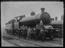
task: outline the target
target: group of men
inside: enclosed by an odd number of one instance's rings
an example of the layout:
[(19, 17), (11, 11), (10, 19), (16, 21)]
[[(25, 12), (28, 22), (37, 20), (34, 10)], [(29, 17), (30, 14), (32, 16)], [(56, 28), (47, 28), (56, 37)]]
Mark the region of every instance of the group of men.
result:
[(30, 28), (32, 27), (28, 27), (23, 25), (24, 26), (21, 26), (19, 31), (18, 34), (19, 32), (19, 37), (21, 37), (27, 39), (39, 39), (42, 35), (44, 30), (43, 29), (38, 26), (40, 25), (36, 25), (36, 27)]

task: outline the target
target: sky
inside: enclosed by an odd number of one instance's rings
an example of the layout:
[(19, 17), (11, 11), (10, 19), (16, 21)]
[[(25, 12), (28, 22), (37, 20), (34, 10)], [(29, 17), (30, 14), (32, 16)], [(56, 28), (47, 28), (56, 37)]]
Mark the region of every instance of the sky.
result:
[(18, 2), (1, 2), (1, 26), (4, 26), (5, 23), (17, 16), (24, 15), (25, 13), (26, 16), (30, 16), (30, 12), (33, 11), (37, 14), (41, 12), (40, 8), (41, 10), (41, 8), (45, 8), (45, 11), (49, 13), (51, 17), (55, 18), (53, 17), (57, 16), (60, 21), (60, 17), (64, 14), (64, 10), (63, 6), (64, 8), (63, 2), (59, 2), (55, 1), (57, 2), (53, 1), (54, 2), (50, 1), (52, 2), (48, 1), (44, 2), (46, 1), (33, 1), (35, 2), (28, 1), (30, 2), (26, 1), (28, 2), (22, 1)]

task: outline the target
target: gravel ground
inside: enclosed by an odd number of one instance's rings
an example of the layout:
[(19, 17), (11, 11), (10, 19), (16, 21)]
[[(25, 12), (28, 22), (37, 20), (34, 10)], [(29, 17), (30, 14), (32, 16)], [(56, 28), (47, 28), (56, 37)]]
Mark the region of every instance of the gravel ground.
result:
[(0, 46), (5, 47), (11, 47), (11, 46), (15, 47), (15, 45), (8, 42), (2, 39), (2, 45)]
[[(39, 46), (37, 45), (41, 46), (54, 47), (62, 47), (64, 45), (58, 43), (61, 43), (61, 38), (59, 42), (59, 40), (57, 37), (55, 41), (42, 41), (44, 42), (38, 41), (30, 40), (20, 39), (14, 36), (10, 36), (11, 37), (7, 36), (9, 37), (9, 41), (14, 42), (20, 45), (20, 46), (24, 45), (22, 46)], [(17, 39), (17, 40), (12, 39), (11, 41), (11, 38), (13, 37)]]

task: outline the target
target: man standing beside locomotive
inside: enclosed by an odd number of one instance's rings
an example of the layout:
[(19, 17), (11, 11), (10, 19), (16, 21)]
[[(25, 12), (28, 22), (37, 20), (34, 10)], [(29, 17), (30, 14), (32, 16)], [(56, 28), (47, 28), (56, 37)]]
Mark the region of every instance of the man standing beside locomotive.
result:
[(27, 39), (30, 39), (31, 28), (29, 27), (28, 26), (27, 33)]

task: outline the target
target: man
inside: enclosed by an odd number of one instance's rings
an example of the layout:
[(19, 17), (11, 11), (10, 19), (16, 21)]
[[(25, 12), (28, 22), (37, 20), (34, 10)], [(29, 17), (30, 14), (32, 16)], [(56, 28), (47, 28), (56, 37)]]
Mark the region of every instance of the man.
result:
[(31, 37), (31, 39), (35, 39), (36, 35), (36, 28), (34, 28), (36, 27), (32, 28)]
[(31, 38), (30, 37), (31, 30), (30, 26), (27, 30), (27, 39)]
[(41, 40), (45, 40), (46, 36), (46, 33), (44, 29), (42, 27), (40, 30), (40, 35), (39, 35)]
[(25, 25), (24, 33), (24, 37), (26, 40), (27, 34), (27, 29)]
[(35, 34), (35, 39), (38, 39), (39, 37), (40, 29), (40, 25), (38, 24), (36, 25)]

